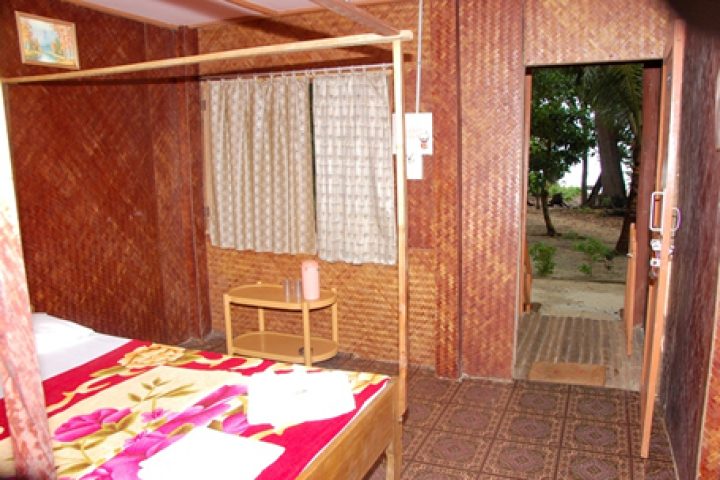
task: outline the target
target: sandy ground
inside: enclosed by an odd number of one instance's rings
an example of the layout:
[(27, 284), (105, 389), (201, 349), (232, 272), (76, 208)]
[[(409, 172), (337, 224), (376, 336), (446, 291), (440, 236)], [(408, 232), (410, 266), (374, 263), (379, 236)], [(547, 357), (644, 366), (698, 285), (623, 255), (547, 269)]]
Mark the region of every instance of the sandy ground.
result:
[(578, 271), (578, 265), (588, 262), (584, 254), (574, 250), (572, 246), (580, 240), (565, 238), (574, 234), (597, 238), (611, 248), (615, 245), (622, 223), (622, 217), (604, 215), (602, 211), (582, 212), (576, 209), (560, 208), (552, 208), (550, 213), (554, 226), (560, 235), (553, 237), (547, 237), (541, 210), (528, 206), (527, 229), (529, 245), (540, 242), (557, 247), (557, 252), (554, 260), (556, 264), (555, 271), (546, 277), (534, 276), (532, 302), (540, 304), (540, 313), (549, 315), (568, 316), (614, 320), (619, 320), (618, 313), (622, 307), (624, 299), (624, 287), (627, 259), (622, 256), (616, 257), (611, 261), (609, 269), (599, 264), (594, 265), (592, 277)]

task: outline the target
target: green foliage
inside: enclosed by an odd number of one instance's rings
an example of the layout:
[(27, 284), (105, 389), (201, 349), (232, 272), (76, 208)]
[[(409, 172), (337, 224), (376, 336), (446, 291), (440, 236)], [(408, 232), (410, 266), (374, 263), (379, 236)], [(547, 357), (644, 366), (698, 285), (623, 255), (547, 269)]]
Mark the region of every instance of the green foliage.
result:
[(586, 237), (574, 231), (568, 231), (567, 233), (563, 234), (563, 237), (568, 240), (582, 240), (586, 238)]
[(614, 256), (614, 251), (599, 240), (592, 237), (588, 237), (582, 241), (576, 242), (573, 246), (574, 250), (585, 254), (587, 263), (579, 264), (578, 270), (589, 276), (593, 276), (593, 268), (595, 264), (602, 263), (609, 271), (612, 267), (612, 260)]
[(545, 276), (553, 273), (555, 266), (554, 257), (556, 253), (556, 248), (553, 246), (541, 242), (534, 244), (530, 247), (529, 252), (532, 258), (535, 269), (535, 273), (539, 276)]
[(557, 183), (569, 170), (572, 165), (580, 162), (585, 152), (596, 145), (593, 118), (589, 108), (579, 100), (579, 70), (575, 68), (547, 68), (536, 70), (533, 74), (533, 82), (530, 151), (531, 193), (548, 193), (551, 186)]
[(581, 188), (574, 186), (562, 186), (558, 184), (554, 184), (550, 186), (549, 191), (550, 196), (554, 195), (557, 193), (561, 193), (564, 201), (568, 202), (579, 197), (581, 192)]

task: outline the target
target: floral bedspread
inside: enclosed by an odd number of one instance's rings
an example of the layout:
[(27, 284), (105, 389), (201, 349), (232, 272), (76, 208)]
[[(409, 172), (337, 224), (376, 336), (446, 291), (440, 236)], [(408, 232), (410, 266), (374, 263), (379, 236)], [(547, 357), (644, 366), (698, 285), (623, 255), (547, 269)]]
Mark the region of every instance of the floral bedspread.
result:
[[(306, 369), (302, 366), (249, 358), (236, 357), (132, 340), (127, 344), (92, 361), (45, 381), (44, 388), (57, 470), (59, 479), (136, 479), (140, 462), (173, 443), (195, 427), (207, 427), (276, 444), (286, 449), (279, 459), (263, 471), (259, 479), (294, 479), (314, 457), (357, 413), (363, 404), (382, 388), (388, 380), (386, 376), (363, 373), (350, 373), (356, 405), (353, 412), (330, 419), (277, 428), (270, 425), (249, 425), (246, 418), (247, 393), (246, 378), (252, 374), (270, 369), (279, 373)], [(4, 401), (0, 399), (0, 478), (13, 477), (14, 469)]]

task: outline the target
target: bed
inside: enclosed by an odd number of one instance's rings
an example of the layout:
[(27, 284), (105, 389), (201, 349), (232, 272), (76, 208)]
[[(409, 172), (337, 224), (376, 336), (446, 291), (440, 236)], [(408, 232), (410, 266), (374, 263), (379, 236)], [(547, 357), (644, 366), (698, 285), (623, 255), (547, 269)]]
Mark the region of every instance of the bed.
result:
[[(235, 357), (100, 334), (74, 323), (43, 314), (33, 314), (33, 320), (58, 478), (62, 479), (141, 478), (163, 478), (150, 476), (152, 460), (176, 451), (192, 437), (210, 447), (192, 451), (193, 460), (183, 469), (202, 468), (204, 478), (224, 478), (210, 472), (223, 472), (227, 478), (285, 479), (361, 479), (385, 451), (387, 458), (387, 478), (399, 478), (401, 459), (401, 430), (397, 408), (397, 390), (395, 382), (387, 376), (360, 372), (334, 372), (254, 358)], [(265, 374), (288, 382), (292, 378), (317, 378), (340, 374), (350, 382), (354, 404), (351, 411), (331, 418), (297, 423), (290, 418), (279, 425), (250, 423), (248, 385)], [(14, 471), (4, 400), (0, 398), (0, 478), (13, 477)], [(225, 439), (243, 437), (236, 454), (219, 454), (228, 444), (212, 444), (216, 435)], [(182, 463), (182, 455), (172, 460), (173, 464)], [(263, 463), (269, 449), (271, 463)]]

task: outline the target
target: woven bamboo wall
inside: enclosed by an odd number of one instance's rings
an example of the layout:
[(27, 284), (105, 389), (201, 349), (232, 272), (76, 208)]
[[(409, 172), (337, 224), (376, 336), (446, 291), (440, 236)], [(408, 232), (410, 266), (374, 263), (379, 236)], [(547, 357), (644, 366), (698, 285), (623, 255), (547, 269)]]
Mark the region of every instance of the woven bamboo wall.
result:
[[(370, 264), (362, 265), (320, 262), (320, 275), (322, 288), (336, 288), (338, 292), (340, 350), (379, 360), (397, 360), (397, 272), (395, 267)], [(222, 294), (231, 287), (258, 281), (279, 284), (283, 278), (300, 278), (300, 262), (308, 256), (279, 255), (217, 248), (208, 244), (208, 259), (213, 328), (224, 332), (224, 319)], [(409, 309), (410, 359), (414, 364), (433, 365), (435, 336), (424, 326), (434, 321), (435, 295), (432, 252), (411, 249), (409, 257), (410, 280), (409, 289), (410, 305)], [(297, 313), (267, 311), (266, 322), (268, 330), (301, 334), (301, 323)], [(236, 306), (232, 311), (234, 333), (257, 329), (257, 315), (255, 309)], [(313, 335), (330, 338), (330, 310), (314, 311), (311, 316)]]
[[(697, 473), (704, 479), (720, 477), (720, 340), (720, 324), (718, 316), (720, 312), (719, 270), (720, 246), (720, 173), (717, 167), (720, 162), (720, 153), (715, 147), (715, 107), (714, 102), (717, 76), (720, 69), (720, 33), (711, 34), (689, 27), (685, 54), (683, 104), (680, 146), (680, 170), (678, 190), (678, 206), (682, 213), (682, 225), (676, 236), (663, 363), (662, 396), (666, 405), (666, 421), (674, 451), (679, 478), (697, 478)], [(700, 468), (698, 472), (698, 454), (701, 450)]]
[(624, 0), (525, 0), (524, 26), (525, 48), (525, 64), (529, 66), (578, 63), (599, 63), (611, 61), (626, 61), (662, 58), (670, 11), (664, 2), (655, 0), (634, 0), (629, 2)]
[(517, 279), (518, 230), (519, 226), (522, 153), (522, 98), (524, 71), (522, 60), (522, 0), (485, 0), (460, 3), (460, 82), (462, 93), (462, 216), (462, 369), (470, 375), (511, 378)]
[[(31, 298), (35, 307), (88, 325), (101, 331), (118, 335), (168, 341), (187, 338), (189, 320), (185, 313), (189, 295), (199, 306), (198, 295), (190, 293), (183, 279), (197, 280), (192, 268), (196, 252), (188, 250), (187, 232), (194, 219), (187, 209), (191, 201), (182, 185), (187, 168), (175, 172), (176, 161), (190, 165), (190, 159), (178, 160), (178, 140), (185, 140), (179, 127), (198, 132), (199, 128), (189, 126), (190, 116), (181, 117), (172, 104), (182, 105), (187, 97), (170, 82), (150, 84), (139, 74), (129, 82), (109, 80), (9, 87), (9, 118), (18, 201)], [(45, 73), (47, 68), (20, 65), (13, 11), (18, 10), (75, 22), (82, 67), (92, 67), (142, 61), (148, 58), (174, 54), (175, 36), (139, 23), (103, 14), (58, 1), (14, 0), (0, 3), (0, 52), (2, 75)], [(200, 308), (193, 306), (193, 323), (199, 324)], [(164, 216), (170, 207), (173, 218)]]
[(461, 157), (459, 131), (459, 92), (457, 86), (458, 79), (457, 20), (457, 2), (450, 0), (433, 1), (431, 13), (433, 69), (431, 73), (432, 95), (432, 108), (434, 123), (434, 154), (431, 160), (436, 172), (433, 178), (433, 195), (435, 202), (432, 226), (437, 261), (436, 268), (437, 300), (436, 323), (436, 345), (435, 368), (439, 375), (455, 378), (461, 373), (459, 363), (460, 341), (460, 252), (459, 248), (460, 210), (460, 161)]
[[(324, 264), (323, 283), (341, 288), (341, 349), (376, 359), (397, 359), (397, 269), (371, 265), (355, 266), (340, 264)], [(410, 251), (409, 290), (410, 361), (427, 365), (435, 365), (435, 272), (432, 221), (433, 196), (432, 181), (434, 171), (432, 159), (425, 163), (425, 179), (408, 183), (408, 231)], [(299, 40), (363, 33), (366, 29), (332, 13), (317, 12), (283, 18), (278, 21), (260, 20), (210, 26), (199, 29), (199, 49), (201, 53)], [(222, 294), (229, 286), (261, 280), (277, 282), (299, 266), (300, 257), (230, 252), (208, 246), (208, 258), (213, 327), (222, 329)], [(202, 65), (201, 72), (206, 75), (235, 71), (258, 71), (298, 69), (342, 65), (384, 63), (391, 61), (390, 46), (379, 46), (266, 57)], [(417, 3), (413, 1), (367, 6), (369, 12), (399, 28), (417, 30)], [(431, 111), (430, 94), (433, 58), (430, 46), (431, 28), (429, 2), (426, 6), (423, 64), (424, 81), (421, 105)], [(406, 84), (406, 109), (414, 111), (416, 41), (404, 44), (404, 76)], [(297, 331), (298, 323), (294, 316), (278, 315), (270, 326), (283, 331)], [(253, 324), (250, 312), (247, 318), (239, 313), (239, 328), (249, 329)], [(324, 334), (329, 325), (319, 312), (318, 332)]]

